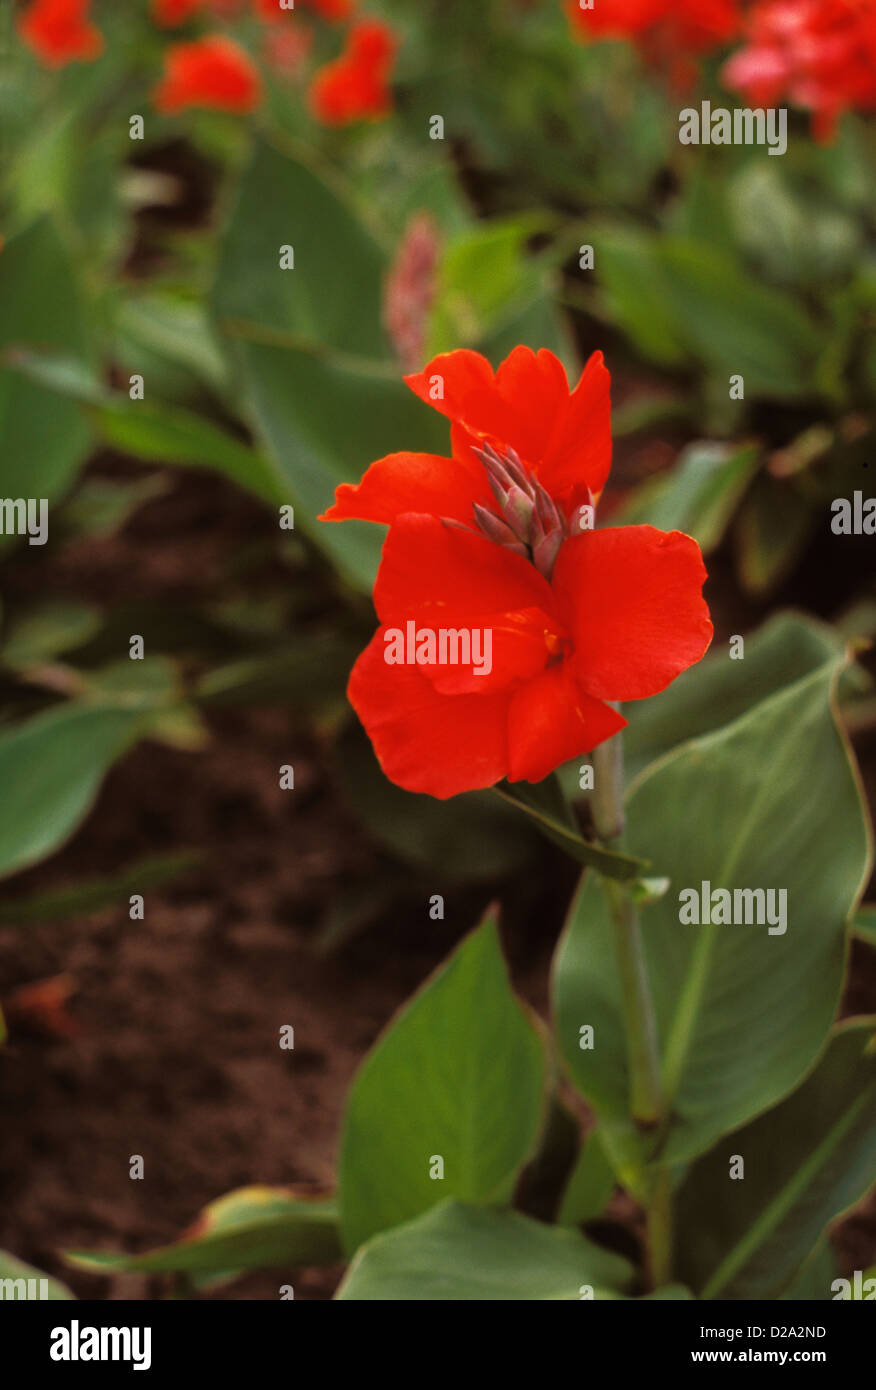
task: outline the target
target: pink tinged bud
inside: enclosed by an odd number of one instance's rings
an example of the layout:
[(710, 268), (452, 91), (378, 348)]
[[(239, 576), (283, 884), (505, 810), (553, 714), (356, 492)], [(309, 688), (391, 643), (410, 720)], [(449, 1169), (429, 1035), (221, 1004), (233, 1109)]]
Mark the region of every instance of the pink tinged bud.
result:
[(526, 545), (521, 542), (505, 521), (479, 504), (473, 504), (475, 518), (483, 534), (492, 541), (526, 558), (530, 557)]
[(535, 519), (535, 503), (531, 497), (514, 484), (507, 494), (501, 508), (503, 517), (511, 529), (520, 540), (529, 543), (532, 537), (533, 526)]
[(545, 535), (532, 546), (532, 562), (536, 569), (550, 582), (554, 566), (564, 539), (564, 533), (561, 528)]

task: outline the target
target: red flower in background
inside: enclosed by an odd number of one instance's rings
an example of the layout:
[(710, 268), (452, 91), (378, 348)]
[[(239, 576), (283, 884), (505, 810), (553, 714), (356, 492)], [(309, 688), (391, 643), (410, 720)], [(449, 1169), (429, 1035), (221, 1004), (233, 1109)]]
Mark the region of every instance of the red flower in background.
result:
[(48, 67), (61, 67), (72, 61), (91, 61), (103, 52), (104, 42), (101, 33), (89, 18), (90, 0), (34, 0), (18, 22), (18, 32), (28, 45)]
[[(330, 22), (337, 22), (345, 20), (354, 12), (354, 0), (296, 0), (295, 7), (313, 10), (321, 17)], [(269, 21), (290, 13), (279, 8), (278, 0), (253, 0), (253, 4), (260, 17)]]
[(377, 118), (385, 115), (391, 110), (391, 98), (388, 82), (398, 42), (391, 29), (379, 20), (362, 20), (350, 30), (344, 52), (338, 58), (321, 69), (316, 75), (310, 89), (310, 103), (315, 115), (326, 124), (341, 125), (368, 118)]
[(156, 23), (163, 27), (176, 27), (182, 24), (192, 17), (204, 7), (205, 0), (153, 0), (152, 14)]
[(166, 53), (164, 78), (152, 96), (158, 111), (174, 114), (191, 107), (207, 108), (232, 113), (248, 113), (257, 106), (261, 97), (261, 81), (258, 71), (248, 54), (231, 39), (221, 35), (214, 35), (189, 43), (182, 43), (171, 46)]
[(771, 106), (784, 97), (815, 113), (816, 133), (822, 138), (831, 135), (838, 115), (846, 109), (876, 110), (876, 4), (871, 0), (764, 0), (752, 9), (746, 28), (747, 44), (726, 63), (721, 77), (728, 87), (742, 92), (750, 103)]
[(581, 9), (577, 0), (569, 0), (569, 12), (573, 21), (584, 35), (600, 38), (631, 38), (643, 41), (657, 35), (663, 42), (673, 42), (683, 49), (697, 51), (710, 48), (732, 37), (740, 28), (740, 0), (597, 0), (592, 10)]
[[(483, 356), (465, 350), (438, 357), (407, 384), (451, 419), (453, 458), (400, 453), (373, 463), (358, 486), (342, 485), (324, 520), (356, 518), (390, 523), (373, 596), (381, 627), (351, 673), (348, 692), (387, 776), (406, 789), (443, 798), (508, 779), (536, 781), (615, 734), (627, 721), (608, 703), (652, 696), (705, 653), (713, 632), (701, 590), (706, 575), (698, 547), (690, 537), (643, 526), (598, 531), (580, 528), (580, 508), (600, 494), (610, 467), (609, 379), (600, 354), (594, 354), (571, 393), (561, 364), (552, 353), (519, 347), (494, 373)], [(447, 631), (490, 635), (489, 664), (473, 651), (451, 664), (414, 658), (418, 640)]]
[(665, 70), (676, 87), (686, 87), (695, 77), (696, 69), (691, 56), (718, 46), (737, 34), (741, 24), (741, 0), (597, 0), (592, 10), (581, 9), (577, 0), (569, 0), (568, 11), (573, 25), (582, 37), (601, 39), (628, 38), (634, 40), (650, 63)]

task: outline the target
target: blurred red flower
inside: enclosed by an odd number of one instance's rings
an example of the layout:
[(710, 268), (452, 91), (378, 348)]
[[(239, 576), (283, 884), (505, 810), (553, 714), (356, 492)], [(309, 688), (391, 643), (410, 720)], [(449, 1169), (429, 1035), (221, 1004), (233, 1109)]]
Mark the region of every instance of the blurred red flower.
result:
[(89, 21), (90, 0), (34, 0), (18, 21), (18, 33), (46, 66), (61, 67), (72, 61), (90, 61), (99, 56), (104, 48), (103, 38), (98, 28)]
[[(295, 0), (295, 8), (309, 9), (314, 11), (324, 19), (330, 22), (342, 21), (352, 14), (354, 7), (354, 0)], [(279, 0), (252, 0), (253, 6), (262, 19), (270, 22), (278, 18), (282, 18), (291, 11), (280, 9)]]
[(258, 71), (249, 55), (236, 43), (224, 35), (211, 35), (193, 42), (171, 45), (165, 56), (165, 76), (152, 95), (158, 111), (174, 114), (191, 107), (199, 107), (234, 113), (248, 113), (257, 106), (261, 97), (261, 82)]
[(391, 108), (391, 98), (388, 82), (398, 41), (390, 27), (378, 20), (362, 20), (350, 30), (344, 52), (316, 74), (310, 89), (310, 104), (315, 115), (326, 124), (340, 125), (368, 118), (377, 118), (387, 115)]
[(205, 0), (153, 0), (152, 12), (154, 21), (162, 27), (177, 27), (185, 22), (204, 7)]
[(784, 97), (814, 112), (816, 132), (821, 139), (832, 134), (838, 115), (846, 109), (876, 110), (876, 3), (872, 0), (764, 0), (753, 7), (746, 25), (746, 45), (727, 62), (721, 76), (728, 88), (742, 92), (752, 104), (771, 106)]
[[(451, 420), (453, 458), (401, 452), (373, 463), (358, 486), (342, 485), (324, 520), (355, 518), (390, 523), (373, 597), (381, 626), (350, 674), (348, 693), (388, 778), (409, 790), (446, 798), (507, 779), (539, 781), (563, 762), (588, 751), (621, 729), (626, 721), (609, 703), (654, 695), (705, 653), (713, 632), (701, 591), (706, 575), (698, 545), (689, 537), (641, 526), (595, 531), (580, 513), (602, 491), (611, 463), (609, 379), (600, 354), (593, 355), (571, 394), (563, 367), (553, 353), (517, 347), (495, 374), (482, 356), (465, 350), (440, 356), (407, 383)], [(443, 663), (433, 655), (441, 633), (458, 634), (460, 659)], [(489, 635), (489, 661), (474, 650)]]
[(674, 43), (683, 49), (696, 51), (709, 48), (733, 36), (740, 27), (740, 0), (597, 0), (592, 9), (582, 9), (577, 0), (569, 0), (569, 13), (574, 23), (583, 34), (600, 38), (632, 38), (645, 41), (657, 35), (664, 43)]

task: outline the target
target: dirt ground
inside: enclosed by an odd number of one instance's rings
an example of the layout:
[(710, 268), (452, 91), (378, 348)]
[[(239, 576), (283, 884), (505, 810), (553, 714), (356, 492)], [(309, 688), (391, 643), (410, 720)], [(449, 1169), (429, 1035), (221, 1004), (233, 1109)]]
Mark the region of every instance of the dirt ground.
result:
[[(389, 1016), (473, 923), (491, 888), (449, 896), (447, 921), (432, 922), (422, 901), (410, 901), (333, 956), (314, 950), (319, 923), (336, 887), (352, 874), (386, 872), (385, 863), (340, 802), (320, 743), (289, 708), (258, 708), (211, 715), (212, 743), (201, 752), (186, 753), (152, 743), (141, 746), (110, 773), (94, 812), (61, 854), (8, 886), (23, 893), (114, 871), (140, 856), (191, 847), (207, 851), (203, 865), (146, 896), (146, 922), (131, 922), (122, 907), (38, 927), (0, 926), (0, 1000), (7, 1002), (24, 986), (60, 975), (70, 977), (72, 1033), (12, 1012), (9, 1043), (0, 1060), (0, 1246), (61, 1277), (85, 1298), (153, 1297), (162, 1286), (139, 1276), (97, 1277), (67, 1270), (57, 1253), (65, 1248), (144, 1249), (176, 1237), (206, 1202), (248, 1182), (332, 1186), (342, 1101), (356, 1066)], [(197, 475), (180, 474), (168, 494), (147, 505), (115, 539), (74, 543), (41, 558), (38, 574), (45, 594), (179, 604), (218, 585), (229, 545), (262, 534), (267, 520), (230, 488)], [(544, 1011), (548, 960), (559, 928), (568, 873), (546, 847), (543, 871), (556, 887), (539, 921), (511, 909), (506, 930), (515, 979), (522, 992)], [(844, 1273), (876, 1259), (876, 1209), (846, 1220), (836, 1240)], [(876, 1011), (876, 954), (858, 947), (844, 1012)], [(208, 1297), (274, 1299), (281, 1275), (250, 1275)], [(295, 1272), (296, 1298), (329, 1298), (341, 1270)], [(25, 597), (35, 569), (27, 562), (10, 573), (6, 598)], [(276, 768), (284, 761), (296, 765), (295, 796), (279, 791)], [(295, 1027), (295, 1051), (280, 1051), (277, 1031), (286, 1023)], [(145, 1159), (145, 1181), (133, 1183), (127, 1174), (132, 1153)], [(871, 776), (876, 765), (873, 742), (864, 751)]]

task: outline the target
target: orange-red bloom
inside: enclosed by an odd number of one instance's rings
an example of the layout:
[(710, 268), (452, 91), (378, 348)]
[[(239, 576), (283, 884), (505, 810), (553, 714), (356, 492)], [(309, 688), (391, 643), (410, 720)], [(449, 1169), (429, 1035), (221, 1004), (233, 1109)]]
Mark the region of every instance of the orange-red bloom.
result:
[(594, 354), (571, 393), (561, 364), (552, 353), (518, 347), (494, 374), (485, 358), (468, 350), (441, 355), (407, 382), (415, 392), (450, 418), (453, 457), (398, 453), (373, 463), (358, 486), (342, 485), (324, 520), (362, 519), (390, 523), (374, 593), (380, 628), (352, 671), (348, 692), (387, 776), (406, 789), (444, 798), (506, 779), (535, 781), (610, 737), (627, 722), (609, 703), (652, 696), (705, 653), (713, 632), (701, 591), (706, 574), (697, 544), (689, 537), (644, 526), (593, 531), (593, 508), (610, 468), (609, 378), (600, 354)]
[(73, 61), (90, 61), (99, 56), (105, 46), (100, 30), (89, 19), (90, 0), (34, 0), (18, 22), (18, 32), (28, 45), (48, 67), (61, 67)]
[(310, 103), (315, 115), (326, 124), (341, 125), (367, 118), (377, 118), (387, 115), (391, 108), (391, 96), (388, 84), (398, 42), (390, 27), (378, 20), (363, 20), (351, 29), (344, 52), (316, 74), (310, 90)]
[(164, 78), (153, 95), (157, 110), (173, 115), (192, 106), (234, 113), (248, 113), (258, 105), (261, 95), (261, 82), (258, 71), (248, 54), (230, 38), (215, 34), (193, 42), (173, 45), (167, 51)]
[(729, 88), (741, 91), (752, 104), (772, 106), (784, 97), (814, 112), (816, 132), (822, 138), (831, 134), (838, 115), (846, 109), (876, 110), (876, 3), (872, 0), (765, 0), (753, 7), (747, 26), (747, 43), (725, 66), (721, 77)]

